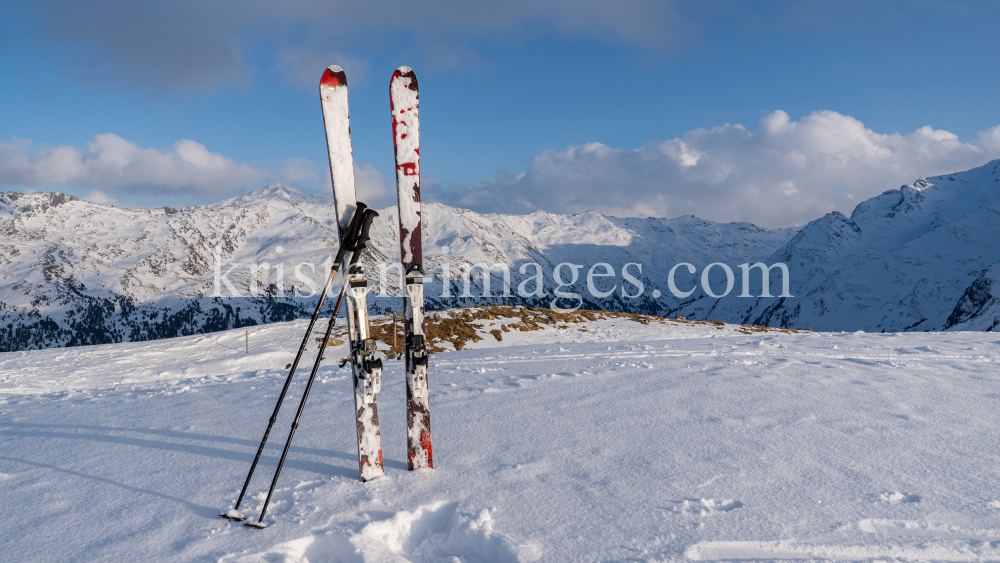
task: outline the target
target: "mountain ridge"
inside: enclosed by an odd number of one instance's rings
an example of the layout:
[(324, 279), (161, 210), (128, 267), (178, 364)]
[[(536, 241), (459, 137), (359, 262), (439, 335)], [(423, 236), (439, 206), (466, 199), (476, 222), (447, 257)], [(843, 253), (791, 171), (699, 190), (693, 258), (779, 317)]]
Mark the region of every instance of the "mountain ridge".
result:
[[(799, 273), (792, 277), (792, 301), (754, 303), (748, 309), (731, 296), (716, 303), (690, 303), (684, 311), (696, 316), (711, 310), (726, 320), (770, 324), (778, 321), (790, 326), (820, 330), (860, 330), (873, 331), (940, 330), (959, 328), (959, 323), (949, 323), (960, 299), (979, 276), (1000, 260), (1000, 248), (990, 235), (1000, 228), (1000, 159), (967, 171), (926, 178), (884, 193), (858, 204), (849, 218), (835, 211), (804, 226), (786, 245), (768, 257), (768, 263), (783, 262)], [(963, 328), (995, 325), (982, 319)], [(979, 286), (991, 285), (985, 278)], [(966, 317), (957, 312), (955, 319)]]
[[(311, 314), (316, 298), (298, 298), (323, 283), (323, 264), (338, 248), (333, 199), (309, 195), (274, 183), (221, 202), (181, 208), (130, 209), (89, 202), (57, 192), (0, 193), (0, 232), (7, 234), (0, 249), (0, 350), (11, 350), (160, 338), (297, 318)], [(747, 223), (719, 224), (694, 218), (652, 219), (609, 218), (593, 211), (566, 216), (540, 211), (525, 215), (481, 214), (436, 203), (424, 204), (425, 267), (433, 277), (428, 287), (429, 307), (487, 303), (482, 267), (470, 274), (469, 292), (464, 291), (463, 273), (476, 264), (509, 269), (511, 291), (504, 291), (499, 271), (491, 278), (490, 291), (497, 303), (527, 302), (540, 306), (550, 306), (556, 285), (550, 273), (560, 262), (612, 264), (616, 273), (625, 262), (650, 263), (639, 278), (648, 286), (661, 283), (665, 272), (647, 270), (677, 260), (710, 261), (720, 255), (730, 260), (767, 254), (793, 234), (791, 229), (764, 230)], [(363, 260), (372, 277), (373, 313), (399, 307), (391, 293), (400, 286), (385, 263), (398, 260), (398, 227), (395, 207), (381, 210)], [(605, 301), (588, 300), (587, 306), (639, 312), (666, 312), (671, 303), (659, 304), (647, 297), (635, 301), (618, 294)], [(515, 291), (533, 272), (522, 274), (518, 268), (529, 262), (538, 262), (546, 272), (544, 286), (533, 298), (521, 299)], [(284, 283), (278, 284), (278, 265), (282, 267)], [(227, 280), (239, 295), (232, 295)], [(219, 284), (213, 279), (226, 274)]]
[[(834, 211), (799, 228), (767, 229), (746, 222), (717, 223), (690, 216), (672, 218), (619, 218), (590, 211), (565, 216), (538, 210), (527, 215), (484, 214), (436, 203), (424, 203), (425, 268), (428, 272), (428, 306), (434, 308), (495, 303), (591, 308), (819, 330), (988, 330), (1000, 323), (999, 249), (988, 234), (1000, 228), (1000, 164), (998, 160), (968, 171), (921, 179), (857, 204), (849, 217)], [(310, 195), (276, 183), (221, 202), (181, 208), (130, 209), (89, 202), (58, 192), (0, 193), (0, 351), (165, 338), (310, 316), (317, 297), (301, 297), (323, 283), (324, 262), (336, 251), (338, 236), (332, 199)], [(380, 210), (363, 262), (371, 279), (373, 313), (397, 309), (399, 281), (391, 264), (398, 261), (398, 224), (395, 207)], [(791, 296), (781, 297), (781, 272), (770, 271), (771, 297), (742, 298), (742, 263), (788, 264)], [(706, 266), (720, 262), (733, 272), (733, 290), (719, 300), (706, 295), (700, 276)], [(726, 285), (725, 268), (714, 266), (706, 279), (718, 295)], [(671, 269), (677, 285), (695, 289), (690, 296), (677, 297), (668, 289)], [(762, 295), (760, 276), (750, 274), (750, 295)], [(545, 275), (538, 289), (531, 263), (537, 263)], [(687, 262), (696, 268), (694, 275), (678, 265)]]

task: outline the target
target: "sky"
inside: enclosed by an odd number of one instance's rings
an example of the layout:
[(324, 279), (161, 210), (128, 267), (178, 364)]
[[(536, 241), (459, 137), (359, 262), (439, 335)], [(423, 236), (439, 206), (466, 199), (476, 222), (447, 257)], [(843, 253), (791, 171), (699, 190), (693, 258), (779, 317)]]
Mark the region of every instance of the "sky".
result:
[(318, 93), (318, 81), (326, 65), (340, 64), (348, 73), (353, 147), (359, 199), (381, 208), (396, 201), (387, 83), (395, 67), (407, 64), (418, 73), (421, 91), (421, 174), (424, 200), (497, 213), (577, 213), (593, 210), (610, 215), (674, 217), (689, 214), (715, 221), (748, 221), (766, 227), (798, 226), (834, 210), (848, 214), (858, 202), (921, 177), (965, 170), (1000, 158), (1000, 39), (994, 24), (1000, 1), (817, 2), (495, 0), (488, 3), (389, 0), (375, 4), (324, 0), (266, 1), (183, 0), (156, 2), (42, 0), (0, 5), (0, 191), (61, 191), (97, 202), (128, 206), (184, 206), (216, 202), (276, 182), (316, 195), (330, 195), (328, 164)]

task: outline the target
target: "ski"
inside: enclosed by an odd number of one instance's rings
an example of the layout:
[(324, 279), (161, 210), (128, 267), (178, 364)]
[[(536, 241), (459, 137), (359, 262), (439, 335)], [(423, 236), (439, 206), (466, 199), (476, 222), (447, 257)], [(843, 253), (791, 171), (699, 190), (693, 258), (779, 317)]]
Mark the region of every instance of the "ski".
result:
[[(351, 363), (357, 433), (360, 478), (362, 482), (384, 475), (376, 395), (380, 389), (382, 366), (381, 360), (375, 358), (375, 340), (369, 337), (367, 309), (367, 282), (361, 262), (359, 249), (342, 270), (346, 276), (344, 288), (350, 350), (348, 359)], [(348, 91), (346, 74), (341, 67), (334, 65), (327, 68), (321, 79), (320, 94), (328, 148), (334, 197), (341, 245), (345, 244), (351, 218), (356, 208), (361, 207), (356, 198), (348, 107)], [(368, 234), (366, 228), (359, 236), (361, 247), (367, 240)], [(374, 218), (378, 214), (369, 209), (369, 217)]]
[(401, 260), (404, 273), (404, 351), (406, 375), (407, 435), (407, 464), (409, 470), (434, 467), (432, 449), (429, 405), (428, 368), (428, 352), (424, 326), (424, 309), (421, 214), (419, 160), (419, 91), (416, 75), (410, 67), (402, 66), (393, 73), (390, 83), (390, 99), (396, 170)]

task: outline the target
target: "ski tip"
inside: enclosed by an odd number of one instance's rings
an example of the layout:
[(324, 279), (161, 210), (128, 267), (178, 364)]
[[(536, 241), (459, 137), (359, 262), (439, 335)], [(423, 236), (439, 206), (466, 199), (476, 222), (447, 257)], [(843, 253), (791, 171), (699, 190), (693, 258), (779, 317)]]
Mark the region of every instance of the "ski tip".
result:
[(258, 529), (264, 529), (268, 527), (268, 525), (262, 522), (255, 522), (249, 521), (251, 522), (244, 522), (244, 526), (250, 527)]
[(404, 85), (411, 90), (418, 91), (418, 81), (415, 73), (409, 66), (401, 66), (395, 70), (390, 81), (391, 84), (399, 78), (408, 78), (409, 82)]
[(335, 88), (339, 86), (347, 87), (346, 73), (339, 65), (332, 65), (324, 71), (321, 80), (320, 88)]

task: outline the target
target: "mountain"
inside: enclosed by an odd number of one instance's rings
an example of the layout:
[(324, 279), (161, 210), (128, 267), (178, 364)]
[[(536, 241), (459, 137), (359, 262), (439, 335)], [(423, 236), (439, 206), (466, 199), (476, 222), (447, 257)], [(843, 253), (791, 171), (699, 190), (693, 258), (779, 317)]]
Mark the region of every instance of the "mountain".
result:
[[(766, 259), (766, 264), (785, 263), (790, 270), (790, 298), (740, 298), (735, 292), (718, 301), (701, 294), (680, 307), (678, 312), (696, 318), (713, 317), (735, 322), (829, 330), (899, 331), (988, 330), (1000, 324), (1000, 306), (997, 302), (1000, 252), (1000, 159), (969, 171), (922, 179), (860, 203), (849, 217), (833, 212), (804, 226), (790, 241)], [(760, 283), (752, 283), (752, 295), (760, 295)], [(778, 271), (771, 272), (771, 288), (775, 287)]]
[[(423, 205), (428, 308), (521, 303), (552, 308), (580, 307), (817, 330), (909, 331), (940, 330), (991, 330), (1000, 324), (1000, 160), (965, 172), (921, 179), (860, 203), (848, 217), (835, 211), (800, 228), (764, 229), (748, 223), (716, 223), (689, 216), (667, 219), (616, 218), (592, 212), (566, 216), (537, 211), (527, 215), (483, 214), (432, 203)], [(332, 199), (311, 196), (276, 184), (221, 203), (178, 209), (125, 209), (83, 201), (63, 193), (0, 193), (0, 351), (158, 339), (309, 317), (338, 242)], [(395, 207), (381, 210), (363, 260), (371, 282), (370, 310), (378, 314), (399, 309), (398, 224)], [(750, 269), (747, 281), (741, 267), (757, 263), (774, 266), (769, 275), (770, 297), (764, 296), (759, 269)], [(784, 277), (778, 263), (786, 266), (788, 291), (783, 291)]]
[[(62, 193), (0, 193), (0, 351), (158, 339), (309, 317), (338, 242), (332, 199), (314, 197), (277, 184), (216, 204), (177, 209), (125, 209), (84, 201)], [(567, 217), (538, 211), (528, 215), (486, 215), (436, 204), (424, 204), (425, 268), (432, 275), (427, 288), (429, 307), (520, 302), (549, 307), (559, 287), (552, 271), (562, 262), (580, 265), (576, 287), (585, 307), (666, 314), (681, 303), (664, 290), (659, 298), (651, 297), (653, 287), (665, 288), (667, 271), (675, 262), (747, 261), (770, 255), (795, 235), (795, 229), (763, 229), (747, 223), (720, 224), (689, 217), (670, 219), (620, 219), (591, 212)], [(396, 208), (381, 210), (372, 230), (372, 241), (363, 258), (372, 283), (372, 312), (398, 310), (399, 270), (387, 265), (399, 260)], [(587, 271), (600, 261), (608, 264), (615, 276), (595, 279), (595, 289), (617, 291), (605, 298), (593, 298), (586, 290)], [(647, 290), (637, 298), (637, 285), (625, 283), (621, 266), (633, 262), (630, 275)], [(540, 293), (535, 286), (531, 262), (538, 263), (545, 279)], [(492, 298), (482, 297), (486, 284), (484, 268), (495, 270), (489, 278)], [(503, 267), (508, 268), (510, 292), (503, 297)], [(555, 305), (569, 307), (580, 300), (562, 299)], [(563, 267), (564, 280), (571, 280), (571, 268)], [(469, 277), (469, 292), (464, 291), (463, 277)], [(531, 297), (518, 296), (519, 286)]]

